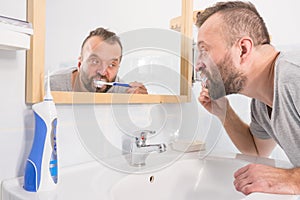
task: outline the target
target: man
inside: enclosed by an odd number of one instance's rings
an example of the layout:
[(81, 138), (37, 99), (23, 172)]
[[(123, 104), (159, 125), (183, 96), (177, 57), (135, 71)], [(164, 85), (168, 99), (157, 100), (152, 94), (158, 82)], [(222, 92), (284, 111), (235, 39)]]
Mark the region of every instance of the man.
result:
[[(238, 149), (245, 154), (266, 157), (270, 155), (276, 144), (280, 145), (287, 155), (294, 166), (292, 169), (284, 169), (256, 164), (250, 164), (238, 170), (234, 175), (235, 179), (234, 184), (237, 190), (242, 192), (246, 195), (255, 192), (290, 194), (300, 194), (300, 94), (300, 57), (294, 54), (279, 52), (271, 45), (267, 29), (263, 20), (251, 3), (236, 1), (232, 2), (221, 2), (212, 7), (208, 8), (200, 14), (197, 20), (198, 32), (198, 44), (199, 55), (197, 62), (196, 70), (201, 71), (201, 75), (207, 78), (199, 97), (199, 102), (211, 113), (224, 120), (224, 126), (229, 136)], [(244, 123), (233, 110), (225, 96), (234, 93), (242, 94), (252, 98), (251, 107), (251, 121), (250, 125)]]
[(119, 37), (114, 33), (102, 28), (98, 28), (95, 30), (91, 31), (88, 37), (84, 41), (81, 48), (81, 54), (78, 60), (78, 64), (77, 68), (64, 69), (56, 73), (51, 76), (51, 90), (56, 91), (69, 91), (90, 92), (113, 93), (124, 93), (147, 94), (147, 89), (143, 84), (136, 82), (131, 82), (129, 87), (102, 85), (97, 84), (97, 81), (112, 82), (119, 82), (121, 81), (117, 74), (119, 69), (122, 56), (122, 46)]

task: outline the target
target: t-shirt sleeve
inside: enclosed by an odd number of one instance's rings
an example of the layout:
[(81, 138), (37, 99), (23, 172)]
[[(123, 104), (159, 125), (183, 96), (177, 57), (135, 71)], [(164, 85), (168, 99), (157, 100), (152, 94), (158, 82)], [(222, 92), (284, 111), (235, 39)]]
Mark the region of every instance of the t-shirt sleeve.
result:
[(72, 68), (65, 68), (58, 70), (55, 72), (50, 76), (50, 83), (51, 91), (70, 91), (74, 90), (72, 88), (71, 78), (73, 71), (74, 71), (78, 68), (74, 67), (70, 67)]
[(252, 99), (251, 104), (251, 115), (250, 130), (251, 134), (256, 137), (262, 139), (270, 139), (271, 137), (266, 131), (260, 124), (258, 118), (258, 109), (263, 109), (258, 107), (256, 100)]

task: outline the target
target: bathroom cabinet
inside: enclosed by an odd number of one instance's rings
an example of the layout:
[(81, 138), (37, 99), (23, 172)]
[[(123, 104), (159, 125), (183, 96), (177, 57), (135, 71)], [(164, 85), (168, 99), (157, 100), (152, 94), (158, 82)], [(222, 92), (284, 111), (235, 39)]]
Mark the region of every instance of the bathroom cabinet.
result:
[(0, 49), (9, 50), (25, 50), (30, 49), (30, 37), (33, 33), (33, 30), (31, 24), (27, 22), (16, 19), (11, 18), (2, 16), (0, 16)]

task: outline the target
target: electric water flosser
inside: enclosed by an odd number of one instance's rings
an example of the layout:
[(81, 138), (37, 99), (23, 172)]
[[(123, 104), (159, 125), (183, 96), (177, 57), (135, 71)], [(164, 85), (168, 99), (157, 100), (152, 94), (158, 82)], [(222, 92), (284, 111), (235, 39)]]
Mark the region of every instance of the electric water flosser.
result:
[(45, 190), (49, 190), (54, 189), (57, 184), (58, 178), (58, 171), (57, 152), (56, 137), (57, 115), (56, 109), (53, 100), (50, 89), (50, 83), (49, 72), (48, 75), (48, 79), (46, 93), (44, 97), (44, 101), (33, 105), (32, 108), (34, 112), (35, 122), (35, 134), (33, 143), (31, 151), (26, 163), (24, 178), (24, 189), (28, 191), (35, 192)]

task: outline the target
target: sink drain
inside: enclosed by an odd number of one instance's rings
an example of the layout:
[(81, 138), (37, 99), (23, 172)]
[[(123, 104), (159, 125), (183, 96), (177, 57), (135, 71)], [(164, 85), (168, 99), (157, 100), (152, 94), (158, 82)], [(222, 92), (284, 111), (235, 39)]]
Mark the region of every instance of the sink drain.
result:
[(154, 182), (154, 176), (150, 176), (149, 180), (151, 184), (152, 183)]

